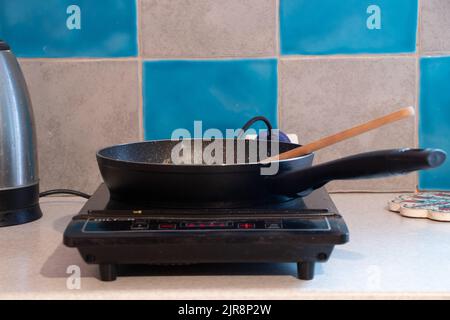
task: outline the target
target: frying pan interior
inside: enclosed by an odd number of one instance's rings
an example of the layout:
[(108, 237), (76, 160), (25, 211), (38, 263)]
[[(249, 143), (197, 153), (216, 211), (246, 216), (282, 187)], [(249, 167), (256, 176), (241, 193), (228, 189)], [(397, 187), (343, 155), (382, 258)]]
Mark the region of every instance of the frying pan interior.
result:
[[(114, 146), (103, 149), (98, 152), (98, 156), (107, 159), (130, 163), (151, 164), (186, 165), (231, 164), (246, 164), (255, 163), (269, 157), (298, 147), (299, 145), (291, 143), (267, 141), (235, 139), (216, 139), (211, 141), (198, 139), (188, 139), (181, 141), (163, 140), (134, 143)], [(205, 162), (209, 155), (214, 161)], [(174, 159), (174, 154), (178, 159)]]

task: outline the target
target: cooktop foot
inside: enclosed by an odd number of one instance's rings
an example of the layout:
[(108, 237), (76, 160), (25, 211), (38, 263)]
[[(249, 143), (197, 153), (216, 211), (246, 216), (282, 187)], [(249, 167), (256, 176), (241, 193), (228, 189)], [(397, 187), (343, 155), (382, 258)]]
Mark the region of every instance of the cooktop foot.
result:
[(100, 279), (103, 281), (115, 281), (117, 278), (117, 265), (113, 264), (101, 264), (99, 265), (100, 275)]
[(298, 262), (297, 265), (298, 278), (302, 280), (312, 280), (314, 277), (315, 262), (312, 262), (304, 261), (302, 262)]

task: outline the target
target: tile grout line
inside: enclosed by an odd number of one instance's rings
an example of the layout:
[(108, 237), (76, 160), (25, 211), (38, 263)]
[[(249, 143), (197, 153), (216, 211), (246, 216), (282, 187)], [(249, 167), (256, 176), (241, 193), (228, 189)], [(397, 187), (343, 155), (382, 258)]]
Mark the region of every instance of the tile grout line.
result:
[(422, 51), (421, 57), (437, 57), (446, 56), (444, 57), (450, 56), (450, 51), (434, 51), (432, 52)]
[(329, 60), (352, 59), (366, 59), (389, 58), (398, 58), (398, 59), (402, 58), (415, 57), (417, 53), (384, 53), (380, 54), (345, 54), (323, 55), (286, 55), (280, 56), (281, 59), (286, 60), (318, 60), (325, 59)]
[[(279, 54), (272, 56), (239, 56), (241, 57), (229, 56), (203, 57), (155, 57), (143, 58), (142, 56), (138, 55), (134, 57), (116, 58), (65, 58), (40, 58), (18, 57), (18, 59), (25, 61), (48, 62), (115, 62), (138, 61), (196, 61), (233, 60), (250, 60), (255, 59), (259, 60), (266, 59), (295, 60), (319, 60), (362, 59), (397, 58), (395, 59), (423, 57), (419, 53), (408, 53), (404, 54), (400, 53), (384, 54), (349, 54), (343, 55), (339, 54), (333, 55), (283, 55)], [(450, 52), (434, 52), (432, 55), (425, 52), (423, 56), (450, 56)]]
[(141, 57), (145, 61), (201, 61), (208, 60), (206, 61), (223, 60), (240, 60), (263, 59), (275, 59), (278, 57), (274, 54), (275, 55), (263, 55), (231, 56), (226, 56), (228, 55), (220, 56), (221, 55), (215, 56), (187, 56), (179, 57), (175, 56), (171, 57), (169, 56), (165, 56)]
[(141, 15), (142, 0), (137, 0), (137, 30), (138, 54), (137, 58), (138, 66), (138, 110), (139, 140), (144, 140), (144, 111), (143, 90), (143, 72), (142, 49), (143, 51), (142, 42), (142, 13)]
[(112, 58), (107, 57), (103, 57), (99, 58), (95, 57), (91, 58), (82, 57), (84, 58), (73, 57), (61, 58), (46, 58), (38, 57), (40, 58), (20, 57), (21, 56), (17, 57), (17, 58), (24, 61), (47, 62), (119, 62), (136, 61), (138, 60), (138, 56), (128, 57), (118, 58), (110, 57)]
[(280, 0), (275, 0), (275, 33), (276, 31), (275, 38), (275, 52), (276, 58), (280, 58), (280, 50), (281, 52), (280, 43), (280, 17), (279, 13), (280, 9)]
[(277, 103), (276, 101), (278, 123), (277, 124), (279, 129), (283, 128), (282, 127), (282, 112), (281, 103), (282, 99), (281, 95), (282, 91), (281, 84), (281, 80), (280, 65), (281, 59), (280, 50), (281, 52), (280, 43), (280, 0), (275, 0), (275, 33), (276, 31), (275, 38), (275, 50), (277, 62)]
[(450, 56), (450, 52), (441, 51), (443, 52), (438, 52), (428, 53), (426, 52), (422, 55), (418, 53), (400, 53), (378, 54), (342, 54), (330, 55), (285, 55), (277, 54), (273, 56), (242, 56), (238, 57), (234, 56), (198, 57), (154, 57), (144, 58), (140, 55), (132, 57), (116, 58), (100, 57), (102, 58), (80, 58), (74, 57), (70, 58), (38, 58), (22, 57), (18, 56), (17, 58), (24, 61), (47, 62), (116, 62), (139, 61), (196, 61), (233, 60), (250, 60), (255, 59), (259, 60), (266, 59), (295, 60), (326, 60), (363, 59), (396, 58), (396, 59), (421, 57)]
[[(419, 147), (419, 131), (418, 126), (419, 128), (420, 106), (419, 107), (420, 99), (420, 67), (421, 45), (421, 37), (422, 15), (422, 0), (418, 0), (418, 6), (417, 29), (416, 48), (415, 71), (416, 76), (415, 81), (415, 99), (416, 113), (414, 131), (414, 143), (415, 147)], [(418, 173), (415, 174), (416, 192), (419, 188), (419, 175)]]

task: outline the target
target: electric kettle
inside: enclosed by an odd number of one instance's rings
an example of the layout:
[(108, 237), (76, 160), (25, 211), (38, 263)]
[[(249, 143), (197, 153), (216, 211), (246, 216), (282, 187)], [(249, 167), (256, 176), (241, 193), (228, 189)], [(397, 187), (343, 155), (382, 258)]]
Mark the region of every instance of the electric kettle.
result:
[(17, 60), (7, 43), (0, 39), (0, 227), (21, 224), (39, 219), (42, 215), (39, 205), (39, 186), (35, 127), (31, 102), (24, 77)]

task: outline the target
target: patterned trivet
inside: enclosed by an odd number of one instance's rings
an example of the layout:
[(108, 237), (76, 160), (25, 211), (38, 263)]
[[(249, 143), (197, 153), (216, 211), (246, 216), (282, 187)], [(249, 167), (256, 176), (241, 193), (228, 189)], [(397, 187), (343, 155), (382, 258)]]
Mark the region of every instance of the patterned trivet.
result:
[(425, 192), (421, 193), (400, 195), (393, 200), (389, 201), (389, 210), (397, 212), (403, 216), (415, 218), (426, 218), (439, 221), (450, 221), (450, 193), (438, 192)]

